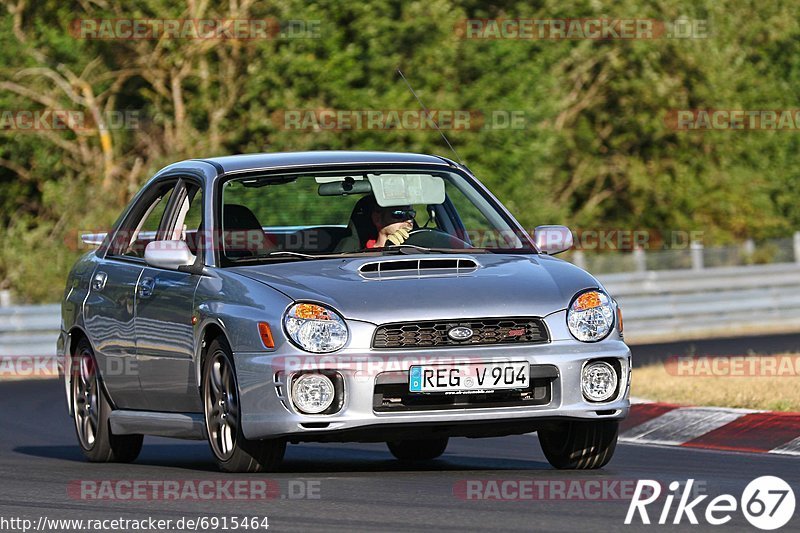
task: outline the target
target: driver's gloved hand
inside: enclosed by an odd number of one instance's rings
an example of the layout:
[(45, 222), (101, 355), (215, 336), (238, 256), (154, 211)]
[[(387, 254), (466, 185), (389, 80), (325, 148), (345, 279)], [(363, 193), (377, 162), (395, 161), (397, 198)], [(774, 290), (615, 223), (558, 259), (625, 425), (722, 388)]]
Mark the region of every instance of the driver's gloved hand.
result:
[(392, 234), (387, 237), (388, 243), (395, 245), (399, 245), (407, 240), (409, 236), (409, 232), (406, 230), (401, 228)]

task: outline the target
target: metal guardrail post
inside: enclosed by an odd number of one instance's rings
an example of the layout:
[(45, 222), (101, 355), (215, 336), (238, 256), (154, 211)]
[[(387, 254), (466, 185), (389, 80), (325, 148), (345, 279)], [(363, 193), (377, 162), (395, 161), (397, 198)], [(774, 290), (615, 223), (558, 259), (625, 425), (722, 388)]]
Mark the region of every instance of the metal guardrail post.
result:
[(746, 258), (748, 259), (754, 255), (755, 251), (755, 243), (753, 239), (749, 238), (744, 241), (743, 247), (743, 251)]
[(586, 270), (586, 260), (584, 252), (581, 250), (575, 250), (572, 255), (573, 263), (580, 268)]
[(645, 253), (643, 249), (637, 246), (633, 250), (632, 254), (636, 272), (644, 272), (647, 270), (646, 259)]
[(796, 263), (800, 263), (800, 231), (794, 233), (793, 237), (793, 241), (794, 259)]
[(701, 270), (704, 268), (704, 264), (703, 255), (704, 247), (702, 243), (695, 241), (691, 241), (690, 246), (691, 260), (692, 270)]

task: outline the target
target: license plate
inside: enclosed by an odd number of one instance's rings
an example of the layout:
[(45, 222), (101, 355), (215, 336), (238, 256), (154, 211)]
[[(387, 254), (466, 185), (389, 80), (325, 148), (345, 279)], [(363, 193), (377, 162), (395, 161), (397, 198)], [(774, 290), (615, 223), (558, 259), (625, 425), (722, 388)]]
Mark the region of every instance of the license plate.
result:
[(526, 362), (499, 362), (497, 363), (483, 363), (428, 365), (411, 366), (409, 372), (409, 391), (422, 393), (439, 392), (471, 392), (528, 388), (530, 378), (530, 364)]

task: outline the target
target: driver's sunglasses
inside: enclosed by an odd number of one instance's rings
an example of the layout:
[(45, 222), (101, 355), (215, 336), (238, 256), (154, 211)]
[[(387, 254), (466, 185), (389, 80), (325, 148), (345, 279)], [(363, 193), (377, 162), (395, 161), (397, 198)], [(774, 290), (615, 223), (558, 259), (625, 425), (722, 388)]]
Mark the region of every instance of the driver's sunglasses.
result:
[(416, 218), (416, 211), (413, 209), (396, 209), (389, 213), (392, 218), (398, 220), (410, 220)]

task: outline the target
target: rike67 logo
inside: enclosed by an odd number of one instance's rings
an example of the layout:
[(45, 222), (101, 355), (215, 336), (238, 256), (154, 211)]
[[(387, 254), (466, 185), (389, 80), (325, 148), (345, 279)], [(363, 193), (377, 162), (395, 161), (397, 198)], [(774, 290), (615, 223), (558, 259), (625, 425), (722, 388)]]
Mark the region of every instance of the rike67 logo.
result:
[[(775, 530), (787, 524), (794, 514), (795, 506), (795, 496), (791, 486), (782, 479), (774, 476), (762, 476), (750, 482), (744, 490), (739, 500), (730, 494), (722, 494), (704, 503), (708, 495), (700, 495), (691, 499), (694, 479), (690, 479), (684, 484), (674, 481), (669, 484), (669, 491), (663, 501), (663, 506), (656, 501), (661, 497), (662, 485), (656, 480), (638, 480), (624, 523), (628, 525), (640, 520), (642, 524), (651, 524), (651, 517), (648, 511), (659, 513), (652, 518), (658, 525), (670, 524), (679, 525), (684, 519), (695, 526), (700, 523), (698, 517), (711, 525), (722, 525), (731, 521), (738, 509), (751, 525), (762, 530)], [(673, 511), (673, 502), (677, 497), (678, 502)], [(682, 493), (678, 493), (683, 486)]]

